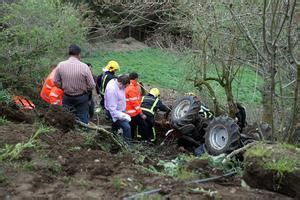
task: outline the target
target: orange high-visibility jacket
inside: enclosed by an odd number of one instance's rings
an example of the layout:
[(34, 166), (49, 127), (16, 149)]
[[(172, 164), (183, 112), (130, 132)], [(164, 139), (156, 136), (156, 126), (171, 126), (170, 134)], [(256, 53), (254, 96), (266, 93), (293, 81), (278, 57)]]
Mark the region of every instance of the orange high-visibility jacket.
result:
[(54, 105), (58, 105), (62, 106), (62, 101), (64, 92), (63, 91), (63, 90), (55, 86), (55, 87), (52, 88), (49, 95), (50, 104)]
[(55, 68), (48, 76), (46, 79), (42, 89), (40, 93), (40, 97), (45, 101), (50, 104), (55, 104), (62, 105), (63, 90), (62, 90), (55, 85), (53, 81), (54, 76), (57, 68)]
[(24, 109), (31, 110), (33, 110), (35, 107), (34, 103), (26, 98), (21, 96), (13, 96), (13, 99), (15, 103), (19, 106)]
[(130, 84), (126, 89), (125, 91), (126, 99), (126, 113), (130, 115), (132, 117), (136, 116), (142, 112), (141, 109), (141, 98), (140, 89), (138, 84), (137, 81), (131, 79)]

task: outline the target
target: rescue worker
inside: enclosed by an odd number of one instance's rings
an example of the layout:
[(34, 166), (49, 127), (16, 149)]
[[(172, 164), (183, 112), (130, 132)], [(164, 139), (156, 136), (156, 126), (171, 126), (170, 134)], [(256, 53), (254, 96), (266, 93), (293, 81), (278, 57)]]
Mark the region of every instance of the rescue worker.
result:
[[(89, 114), (90, 118), (93, 118), (94, 114), (95, 105), (93, 97), (93, 91), (90, 91), (89, 96)], [(92, 67), (93, 69), (93, 67), (91, 63), (86, 63), (91, 71), (92, 73)], [(93, 73), (92, 74), (94, 80), (96, 84), (97, 78)], [(96, 89), (98, 88), (96, 87), (95, 87)]]
[(63, 101), (63, 105), (76, 115), (82, 122), (88, 124), (89, 120), (89, 93), (96, 85), (93, 78), (92, 74), (88, 66), (84, 63), (80, 61), (81, 57), (80, 55), (81, 51), (80, 47), (72, 43), (69, 48), (69, 59), (61, 62), (58, 65), (54, 77), (53, 82), (64, 91)]
[(147, 140), (153, 142), (156, 140), (156, 134), (154, 126), (155, 122), (155, 113), (158, 110), (166, 112), (170, 110), (168, 107), (163, 104), (159, 98), (160, 97), (160, 93), (159, 89), (155, 88), (152, 88), (148, 94), (142, 98), (141, 109), (142, 109), (142, 113), (146, 115), (146, 119), (142, 123), (138, 125), (138, 137), (142, 138), (143, 140)]
[(120, 70), (120, 66), (119, 66), (118, 62), (111, 60), (113, 61), (109, 61), (105, 68), (103, 68), (103, 72), (104, 71), (99, 77), (98, 75), (97, 82), (96, 90), (97, 88), (97, 93), (100, 94), (101, 98), (100, 104), (103, 109), (105, 108), (104, 104), (105, 98), (104, 96), (105, 92), (108, 82), (114, 78), (116, 78), (116, 74), (115, 76), (116, 71)]
[(138, 74), (135, 72), (133, 72), (129, 74), (130, 81), (130, 85), (126, 88), (125, 92), (126, 100), (126, 112), (131, 118), (130, 127), (131, 125), (131, 132), (132, 138), (134, 138), (137, 131), (138, 124), (141, 124), (142, 120), (146, 119), (146, 115), (142, 113), (141, 106), (141, 95), (140, 88), (138, 82)]
[(53, 79), (56, 72), (57, 67), (54, 64), (52, 72), (49, 74), (44, 83), (42, 89), (40, 93), (40, 97), (46, 102), (49, 104), (62, 106), (63, 90), (59, 88), (54, 84)]
[(122, 129), (123, 133), (124, 140), (128, 142), (132, 139), (131, 132), (131, 128), (129, 122), (131, 121), (131, 117), (127, 114), (125, 113), (126, 111), (126, 105), (125, 88), (130, 84), (130, 80), (128, 75), (122, 75), (117, 78), (115, 78), (109, 81), (106, 88), (105, 93), (105, 100), (104, 105), (105, 103), (105, 109), (110, 113), (113, 122), (112, 127), (113, 132), (115, 132), (120, 128)]
[(199, 112), (200, 116), (201, 116), (206, 119), (211, 119), (214, 115), (214, 113), (207, 107), (205, 105), (201, 104), (200, 110)]
[(246, 118), (246, 113), (245, 109), (241, 104), (237, 102), (236, 104), (237, 110), (236, 114), (235, 115), (236, 120), (238, 125), (240, 128), (240, 132), (242, 132), (244, 127), (247, 125)]

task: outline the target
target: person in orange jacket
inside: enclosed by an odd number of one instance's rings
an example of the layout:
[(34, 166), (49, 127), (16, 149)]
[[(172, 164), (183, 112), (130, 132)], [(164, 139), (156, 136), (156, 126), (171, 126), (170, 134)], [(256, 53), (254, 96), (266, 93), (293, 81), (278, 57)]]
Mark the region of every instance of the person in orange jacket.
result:
[(59, 88), (55, 86), (51, 89), (49, 96), (50, 100), (50, 104), (53, 105), (57, 105), (62, 106), (62, 104), (63, 94), (64, 94), (62, 89)]
[(40, 93), (40, 97), (46, 102), (49, 104), (56, 105), (62, 105), (63, 91), (63, 90), (59, 88), (54, 84), (53, 79), (57, 68), (55, 67), (57, 66), (53, 66), (53, 69), (51, 73), (49, 74), (44, 83), (42, 89)]
[(131, 134), (134, 139), (134, 137), (138, 126), (145, 118), (146, 120), (146, 115), (143, 114), (140, 105), (141, 107), (141, 97), (140, 88), (138, 82), (138, 74), (135, 72), (133, 72), (129, 74), (130, 81), (130, 85), (126, 87), (125, 93), (126, 99), (126, 112), (131, 118), (130, 127), (131, 125)]

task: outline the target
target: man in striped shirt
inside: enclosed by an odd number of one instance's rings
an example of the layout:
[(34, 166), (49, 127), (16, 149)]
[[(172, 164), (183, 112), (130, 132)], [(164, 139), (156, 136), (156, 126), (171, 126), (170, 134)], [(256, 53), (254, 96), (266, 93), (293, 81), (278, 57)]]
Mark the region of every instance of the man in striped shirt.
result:
[(80, 56), (81, 50), (79, 46), (72, 44), (69, 48), (69, 59), (64, 61), (60, 62), (57, 67), (53, 82), (64, 91), (63, 102), (63, 106), (67, 107), (72, 112), (83, 122), (87, 124), (89, 121), (89, 92), (95, 87), (95, 83), (91, 72), (88, 66), (84, 63), (80, 61)]

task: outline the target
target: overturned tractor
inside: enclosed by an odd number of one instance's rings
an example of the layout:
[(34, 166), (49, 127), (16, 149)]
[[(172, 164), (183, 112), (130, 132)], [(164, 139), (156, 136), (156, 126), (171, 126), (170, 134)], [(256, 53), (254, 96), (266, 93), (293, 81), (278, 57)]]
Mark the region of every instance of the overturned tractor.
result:
[(240, 128), (237, 121), (225, 115), (215, 117), (206, 110), (202, 110), (206, 108), (201, 106), (201, 101), (195, 96), (184, 96), (176, 102), (171, 113), (170, 122), (173, 128), (180, 132), (180, 139), (186, 141), (195, 147), (204, 144), (206, 151), (212, 155), (218, 155), (223, 153), (227, 154), (253, 141), (267, 139), (263, 136), (269, 131), (270, 131), (269, 126), (263, 125), (248, 126), (243, 129)]

